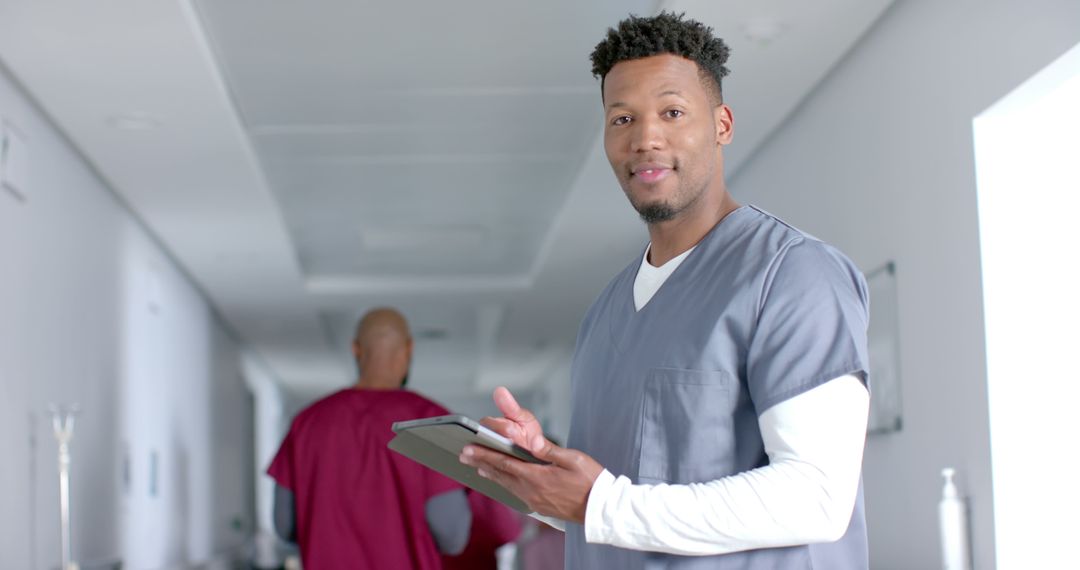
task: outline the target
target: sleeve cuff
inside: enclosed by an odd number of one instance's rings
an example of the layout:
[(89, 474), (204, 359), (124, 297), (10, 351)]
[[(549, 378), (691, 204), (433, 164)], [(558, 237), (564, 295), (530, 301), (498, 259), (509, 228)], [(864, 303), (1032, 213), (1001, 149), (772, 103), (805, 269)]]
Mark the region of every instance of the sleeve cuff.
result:
[(616, 481), (615, 476), (605, 468), (595, 481), (591, 489), (587, 500), (584, 529), (586, 542), (591, 543), (603, 543), (610, 533), (610, 529), (607, 529), (603, 517), (603, 509), (612, 488)]

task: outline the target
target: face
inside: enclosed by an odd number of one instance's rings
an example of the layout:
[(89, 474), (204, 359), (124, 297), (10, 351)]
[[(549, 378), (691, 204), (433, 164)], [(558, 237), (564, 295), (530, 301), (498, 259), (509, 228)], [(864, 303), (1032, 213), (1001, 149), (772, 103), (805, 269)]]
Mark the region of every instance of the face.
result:
[(371, 357), (374, 366), (385, 370), (387, 375), (392, 378), (403, 378), (399, 387), (405, 387), (409, 379), (413, 349), (413, 341), (411, 337), (401, 344), (390, 348), (384, 348), (374, 356), (370, 356), (371, 353), (366, 352), (362, 343), (358, 340), (354, 340), (351, 347), (357, 367), (358, 374), (363, 375), (364, 362), (367, 357)]
[(649, 224), (671, 220), (703, 206), (702, 202), (721, 198), (724, 191), (721, 147), (730, 142), (732, 129), (731, 113), (726, 105), (717, 105), (704, 88), (696, 63), (678, 56), (666, 54), (617, 63), (604, 79), (605, 126), (604, 140), (607, 157), (619, 182), (634, 207)]

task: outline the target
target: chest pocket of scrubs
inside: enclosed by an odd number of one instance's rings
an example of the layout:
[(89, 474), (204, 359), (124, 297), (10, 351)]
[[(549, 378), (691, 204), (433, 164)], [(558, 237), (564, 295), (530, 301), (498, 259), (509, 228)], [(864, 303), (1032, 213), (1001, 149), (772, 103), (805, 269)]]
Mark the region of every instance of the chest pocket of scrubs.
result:
[(649, 370), (645, 384), (638, 477), (641, 483), (684, 483), (708, 481), (730, 474), (733, 469), (734, 447), (733, 420), (731, 405), (732, 377), (725, 372), (656, 368)]

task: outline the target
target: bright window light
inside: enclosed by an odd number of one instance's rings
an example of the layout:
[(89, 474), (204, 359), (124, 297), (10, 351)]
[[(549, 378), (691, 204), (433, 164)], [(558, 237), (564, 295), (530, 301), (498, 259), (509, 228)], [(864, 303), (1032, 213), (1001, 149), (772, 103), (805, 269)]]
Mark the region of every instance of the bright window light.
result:
[(1080, 410), (1080, 258), (1080, 44), (975, 119), (974, 128), (985, 318), (997, 568), (1059, 568), (1075, 561), (1076, 513), (1080, 511), (1077, 450)]

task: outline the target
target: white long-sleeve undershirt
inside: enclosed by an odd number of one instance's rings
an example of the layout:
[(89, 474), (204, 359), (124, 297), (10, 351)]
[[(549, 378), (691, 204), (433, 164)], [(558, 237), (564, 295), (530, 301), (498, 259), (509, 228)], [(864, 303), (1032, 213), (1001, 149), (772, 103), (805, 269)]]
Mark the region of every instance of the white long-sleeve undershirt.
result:
[(585, 522), (586, 542), (615, 545), (619, 547), (687, 555), (712, 555), (759, 548), (837, 541), (847, 529), (853, 511), (860, 475), (869, 401), (868, 392), (858, 377), (849, 375), (828, 382), (770, 408), (758, 418), (769, 465), (705, 483), (678, 485), (633, 485), (627, 476), (616, 477), (605, 469), (593, 486), (588, 499)]

